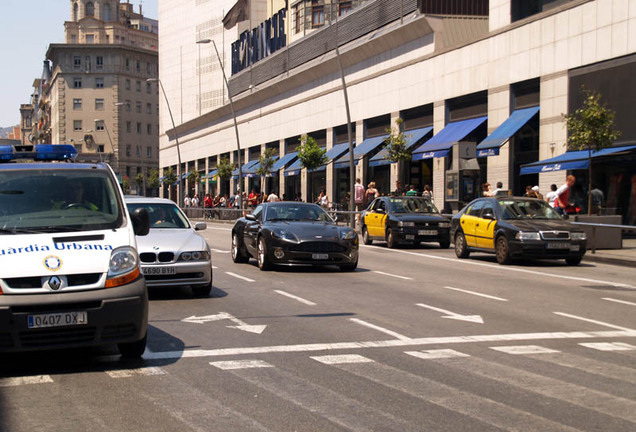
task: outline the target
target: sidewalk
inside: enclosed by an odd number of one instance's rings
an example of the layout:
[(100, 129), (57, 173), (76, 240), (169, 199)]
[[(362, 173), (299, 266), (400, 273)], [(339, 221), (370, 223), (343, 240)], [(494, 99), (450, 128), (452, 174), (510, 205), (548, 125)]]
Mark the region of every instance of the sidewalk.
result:
[(592, 262), (605, 263), (615, 265), (631, 267), (636, 267), (636, 239), (623, 239), (623, 249), (598, 249), (594, 255), (591, 250), (588, 250), (583, 260), (585, 262)]

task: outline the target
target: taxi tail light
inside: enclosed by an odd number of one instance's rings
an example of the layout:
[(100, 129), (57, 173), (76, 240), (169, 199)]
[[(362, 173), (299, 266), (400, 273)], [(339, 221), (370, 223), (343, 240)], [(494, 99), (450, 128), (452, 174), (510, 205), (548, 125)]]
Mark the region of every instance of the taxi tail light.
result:
[(131, 272), (124, 275), (112, 278), (107, 280), (105, 284), (105, 288), (109, 288), (116, 287), (127, 284), (135, 280), (140, 276), (140, 272), (138, 267)]

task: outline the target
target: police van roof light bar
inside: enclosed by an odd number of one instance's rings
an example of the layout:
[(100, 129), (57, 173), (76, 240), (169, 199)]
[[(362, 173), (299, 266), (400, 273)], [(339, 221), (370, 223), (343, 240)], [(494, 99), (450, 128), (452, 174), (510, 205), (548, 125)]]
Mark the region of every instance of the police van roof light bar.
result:
[(37, 145), (19, 145), (15, 146), (9, 145), (0, 145), (0, 162), (7, 162), (19, 159), (29, 159), (39, 161), (72, 161), (77, 157), (78, 153), (74, 146), (66, 144), (39, 144)]

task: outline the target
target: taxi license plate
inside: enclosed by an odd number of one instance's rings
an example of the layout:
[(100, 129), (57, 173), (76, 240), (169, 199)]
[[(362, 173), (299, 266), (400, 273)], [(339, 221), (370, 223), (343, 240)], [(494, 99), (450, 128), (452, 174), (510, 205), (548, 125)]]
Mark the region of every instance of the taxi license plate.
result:
[(317, 260), (325, 260), (329, 259), (329, 254), (325, 253), (312, 253), (312, 259)]
[(427, 236), (433, 235), (437, 235), (437, 231), (435, 230), (418, 230), (418, 235)]
[(173, 267), (142, 267), (141, 269), (143, 274), (146, 275), (171, 275), (175, 274), (175, 268)]
[(29, 315), (28, 318), (28, 327), (33, 329), (38, 328), (54, 327), (78, 325), (87, 325), (87, 311), (74, 311), (76, 312), (54, 313), (49, 314)]
[(570, 245), (570, 251), (577, 252), (580, 250), (580, 245)]
[(570, 244), (566, 242), (551, 242), (546, 244), (547, 249), (570, 249)]

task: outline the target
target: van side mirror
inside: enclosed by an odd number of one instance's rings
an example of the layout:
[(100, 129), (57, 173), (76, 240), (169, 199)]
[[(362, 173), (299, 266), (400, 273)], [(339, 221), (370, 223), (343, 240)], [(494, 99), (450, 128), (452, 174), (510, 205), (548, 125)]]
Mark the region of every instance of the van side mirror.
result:
[(143, 208), (136, 208), (131, 214), (131, 219), (133, 226), (134, 233), (138, 236), (143, 236), (148, 235), (150, 226), (149, 215), (147, 209)]

